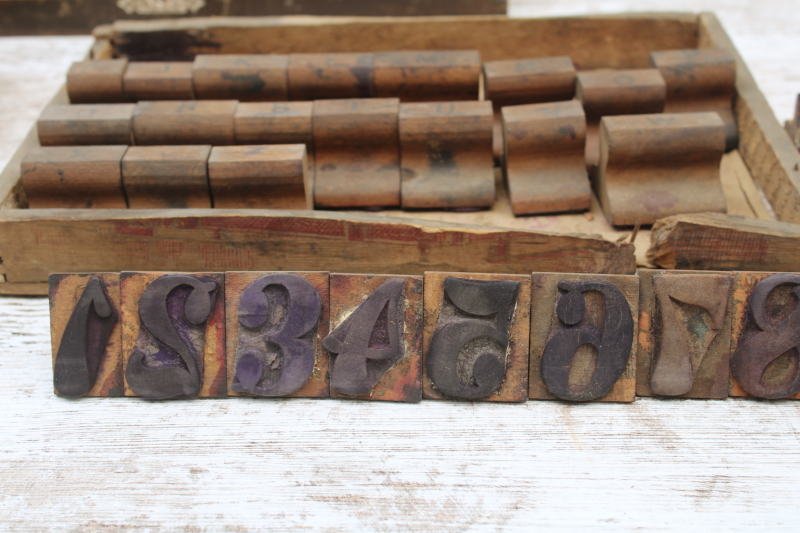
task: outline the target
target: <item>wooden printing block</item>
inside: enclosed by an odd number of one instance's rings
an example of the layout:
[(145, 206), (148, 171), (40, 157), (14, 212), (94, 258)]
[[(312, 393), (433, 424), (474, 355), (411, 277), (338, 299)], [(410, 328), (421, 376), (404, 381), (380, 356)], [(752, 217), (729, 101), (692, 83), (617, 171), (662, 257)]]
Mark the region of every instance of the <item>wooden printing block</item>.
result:
[(398, 130), (399, 100), (395, 98), (387, 99), (319, 100), (314, 102), (313, 119), (313, 131), (316, 165), (314, 189), (314, 203), (316, 207), (394, 207), (400, 205), (400, 176)]
[(235, 99), (241, 101), (288, 101), (287, 69), (289, 56), (274, 54), (232, 55), (200, 55), (195, 56), (192, 75), (195, 97), (199, 99)]
[(54, 390), (57, 395), (68, 397), (82, 397), (123, 396), (123, 386), (120, 312), (121, 308), (119, 278), (118, 273), (93, 273), (89, 274), (50, 274), (48, 278), (50, 307), (50, 326), (54, 375)]
[(132, 126), (134, 138), (137, 145), (201, 145), (208, 144), (214, 146), (234, 144), (234, 115), (238, 102), (234, 100), (218, 100), (216, 101), (179, 101), (141, 102), (136, 105), (133, 115)]
[(751, 396), (770, 399), (800, 399), (800, 354), (798, 348), (800, 340), (800, 273), (743, 272), (734, 272), (730, 303), (732, 318), (731, 358), (730, 362), (731, 376), (730, 397)]
[(37, 122), (39, 141), (42, 146), (108, 145), (131, 144), (131, 127), (135, 104), (75, 104), (71, 105), (50, 105), (44, 109)]
[(291, 54), (288, 61), (287, 74), (289, 99), (295, 101), (307, 101), (321, 99), (354, 98), (368, 98), (374, 96), (373, 75), (374, 54), (354, 53), (331, 53), (327, 54)]
[(638, 318), (638, 280), (637, 276), (584, 274), (534, 273), (532, 277), (529, 398), (534, 399), (557, 399), (573, 401), (600, 401), (633, 402), (635, 398), (636, 378), (636, 337)]
[(123, 75), (128, 65), (128, 59), (110, 59), (106, 60), (89, 60), (73, 63), (67, 74), (67, 91), (72, 104), (90, 103), (121, 103), (127, 101), (123, 88)]
[(214, 206), (219, 208), (313, 209), (312, 187), (308, 180), (305, 145), (299, 144), (291, 145), (269, 145), (214, 147), (208, 161), (208, 175)]
[(728, 396), (731, 329), (731, 313), (728, 305), (732, 276), (731, 272), (713, 272), (639, 269), (639, 324), (637, 349), (636, 396), (674, 396), (686, 398), (712, 398), (723, 399)]
[(192, 62), (132, 62), (128, 66), (123, 77), (123, 85), (126, 96), (130, 101), (153, 100), (192, 100), (194, 97), (192, 77)]
[(128, 146), (71, 146), (69, 147), (39, 147), (31, 149), (26, 155), (21, 164), (21, 183), (30, 208), (110, 208), (123, 209), (127, 207), (122, 185), (121, 170), (121, 162)]
[(130, 208), (142, 209), (175, 208), (211, 208), (211, 200), (208, 179), (207, 161), (212, 147), (205, 145), (189, 146), (134, 146), (129, 148), (122, 160), (122, 180)]
[(600, 119), (604, 116), (661, 113), (664, 109), (666, 93), (666, 85), (658, 69), (633, 69), (629, 70), (596, 71), (580, 72), (577, 75), (576, 96), (583, 104), (587, 122), (586, 147), (586, 165), (592, 167), (598, 164), (600, 155), (598, 132)]
[(322, 342), (331, 357), (331, 396), (337, 398), (414, 402), (421, 401), (421, 378), (423, 302), (423, 276), (412, 276), (332, 274), (330, 278), (331, 304), (331, 331)]
[(492, 151), (492, 111), (490, 102), (461, 102), (400, 104), (399, 123), (401, 162), (401, 200), (403, 209), (470, 208), (483, 208), (493, 206), (495, 199), (495, 183)]
[(726, 202), (720, 179), (720, 166), (725, 144), (723, 123), (716, 113), (682, 113), (607, 117), (602, 118), (600, 130), (601, 159), (596, 176), (596, 190), (605, 214), (613, 225), (653, 224), (656, 220), (671, 215), (706, 212), (726, 212)]
[(313, 146), (312, 123), (313, 102), (282, 102), (280, 103), (240, 103), (237, 107), (234, 118), (235, 124), (235, 144), (305, 144), (310, 152)]
[(329, 293), (329, 272), (227, 272), (225, 276), (227, 339), (227, 388), (229, 396), (282, 396), (320, 398), (329, 396), (329, 356), (320, 343), (329, 331), (330, 300)]
[(211, 397), (226, 397), (226, 388), (224, 273), (199, 273), (121, 272), (120, 277), (122, 300), (122, 337), (124, 368), (125, 396), (138, 396), (148, 399), (161, 399)]
[(735, 93), (736, 65), (734, 54), (727, 50), (716, 48), (676, 50), (654, 52), (650, 54), (650, 65), (660, 70), (666, 84), (666, 99), (664, 113), (697, 112), (717, 112), (725, 125), (726, 149), (731, 150), (738, 145), (738, 132), (732, 106)]
[(527, 400), (528, 378), (528, 349), (530, 318), (530, 277), (518, 275), (425, 272), (424, 280), (423, 397), (429, 399), (475, 400), (501, 402), (523, 402)]
[(375, 97), (397, 97), (403, 102), (414, 102), (478, 100), (481, 71), (481, 60), (479, 51), (452, 50), (454, 51), (419, 51), (377, 52), (374, 57), (374, 77)]
[(508, 106), (502, 109), (505, 155), (504, 159), (505, 175), (511, 208), (515, 215), (523, 215), (588, 210), (591, 202), (591, 189), (586, 169), (584, 154), (586, 123), (583, 107), (575, 100), (561, 102)]

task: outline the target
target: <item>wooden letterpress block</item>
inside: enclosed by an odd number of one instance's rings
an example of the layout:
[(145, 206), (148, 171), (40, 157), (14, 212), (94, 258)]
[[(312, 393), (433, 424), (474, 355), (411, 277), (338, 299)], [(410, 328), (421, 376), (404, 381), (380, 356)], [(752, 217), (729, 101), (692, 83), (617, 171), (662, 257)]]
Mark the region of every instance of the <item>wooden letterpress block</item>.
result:
[(126, 98), (123, 89), (123, 75), (128, 65), (128, 59), (110, 59), (108, 60), (90, 60), (72, 63), (67, 75), (67, 90), (71, 103), (75, 104), (104, 103), (118, 103), (125, 102)]
[(600, 137), (601, 156), (596, 175), (596, 188), (605, 215), (613, 225), (653, 224), (657, 219), (678, 214), (713, 212), (726, 212), (727, 206), (720, 179), (720, 165), (724, 150), (724, 125), (715, 113), (684, 113), (606, 117), (601, 120)]
[(241, 101), (288, 101), (287, 75), (288, 56), (275, 54), (245, 55), (201, 55), (195, 57), (192, 76), (195, 95), (196, 99), (235, 99)]
[(122, 346), (120, 313), (121, 309), (119, 275), (115, 273), (95, 273), (91, 274), (50, 274), (48, 278), (50, 305), (50, 315), (55, 394), (67, 397), (123, 396)]
[(528, 348), (530, 321), (530, 277), (517, 275), (457, 273), (425, 272), (424, 279), (423, 396), (427, 399), (451, 399), (505, 402), (525, 402), (528, 397)]
[(226, 397), (225, 317), (224, 299), (224, 273), (195, 273), (187, 274), (151, 272), (121, 272), (120, 277), (122, 300), (122, 339), (126, 396), (140, 396), (147, 399)]
[(690, 398), (724, 398), (728, 397), (731, 326), (731, 313), (728, 305), (732, 274), (728, 272), (711, 272), (639, 269), (639, 320), (636, 379), (636, 395), (641, 396), (663, 395)]
[(199, 145), (208, 144), (214, 146), (234, 144), (234, 118), (237, 102), (232, 100), (217, 100), (219, 101), (143, 102), (136, 104), (132, 119), (134, 139), (137, 145)]
[(368, 98), (374, 96), (373, 75), (373, 54), (351, 53), (333, 53), (329, 54), (290, 54), (287, 71), (289, 99), (294, 101), (345, 98)]
[(574, 401), (602, 401), (631, 402), (635, 400), (636, 377), (636, 336), (638, 320), (638, 280), (637, 276), (585, 274), (534, 273), (532, 277), (531, 307), (530, 368), (530, 399), (558, 399)]
[(419, 51), (377, 52), (374, 57), (374, 75), (375, 97), (397, 97), (403, 102), (416, 102), (478, 100), (481, 71), (480, 53), (476, 51)]
[(586, 122), (582, 106), (578, 101), (561, 102), (510, 106), (502, 108), (505, 153), (504, 162), (507, 187), (512, 210), (515, 215), (523, 215), (588, 210), (591, 202), (591, 190), (586, 169), (584, 154)]
[(209, 182), (215, 207), (222, 208), (313, 209), (312, 187), (308, 180), (305, 146), (301, 144), (275, 145), (214, 147), (208, 161)]
[(131, 127), (135, 104), (74, 104), (72, 105), (51, 105), (44, 109), (37, 122), (37, 127), (40, 144), (44, 146), (104, 145), (131, 144)]
[(134, 146), (129, 148), (122, 161), (122, 176), (129, 207), (138, 209), (159, 208), (211, 208), (211, 202), (208, 178), (207, 162), (212, 148), (208, 145), (190, 146)]
[(284, 102), (280, 103), (240, 103), (237, 107), (235, 114), (235, 137), (236, 144), (252, 145), (265, 144), (306, 144), (308, 151), (312, 149), (313, 144), (312, 125), (313, 102)]
[(400, 104), (399, 121), (402, 184), (401, 189), (402, 208), (441, 208), (483, 208), (493, 206), (495, 199), (495, 183), (492, 150), (492, 111), (490, 102), (462, 102)]
[(329, 274), (325, 272), (227, 272), (225, 276), (227, 339), (227, 388), (229, 396), (283, 396), (320, 398), (329, 396), (329, 356), (320, 343), (329, 331), (330, 300), (329, 295)]
[(331, 396), (337, 398), (415, 402), (421, 401), (421, 378), (423, 303), (423, 281), (421, 276), (366, 275), (332, 274), (330, 278), (331, 302), (331, 330), (322, 343), (331, 355)]
[(21, 183), (30, 208), (110, 208), (123, 209), (127, 207), (122, 185), (121, 170), (121, 161), (129, 146), (74, 146), (70, 147), (42, 147), (30, 149), (21, 163)]
[(123, 77), (123, 85), (127, 98), (132, 101), (151, 100), (190, 100), (194, 98), (192, 79), (192, 63), (188, 62), (131, 62), (128, 66)]
[(314, 202), (316, 207), (392, 207), (400, 205), (400, 176), (398, 130), (399, 101), (395, 99), (376, 99), (351, 100), (318, 100), (314, 102), (313, 119), (313, 130), (316, 164), (314, 194)]

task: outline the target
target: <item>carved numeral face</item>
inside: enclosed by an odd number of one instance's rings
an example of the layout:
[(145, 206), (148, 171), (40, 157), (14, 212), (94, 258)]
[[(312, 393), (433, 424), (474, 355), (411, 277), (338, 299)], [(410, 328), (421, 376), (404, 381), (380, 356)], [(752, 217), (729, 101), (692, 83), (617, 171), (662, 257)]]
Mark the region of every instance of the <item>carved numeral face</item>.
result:
[(321, 299), (315, 288), (306, 280), (296, 275), (275, 273), (264, 276), (249, 285), (243, 292), (238, 306), (239, 340), (236, 352), (235, 373), (231, 387), (234, 392), (244, 392), (262, 396), (282, 396), (293, 393), (302, 387), (312, 374), (315, 362), (317, 330), (322, 309)]

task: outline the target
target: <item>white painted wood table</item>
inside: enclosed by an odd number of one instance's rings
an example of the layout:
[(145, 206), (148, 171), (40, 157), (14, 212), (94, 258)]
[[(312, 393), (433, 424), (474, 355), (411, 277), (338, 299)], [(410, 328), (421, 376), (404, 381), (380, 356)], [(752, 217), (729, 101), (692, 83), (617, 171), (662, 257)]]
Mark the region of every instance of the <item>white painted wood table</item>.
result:
[[(405, 405), (334, 400), (266, 400), (244, 399), (149, 402), (132, 399), (63, 400), (52, 395), (48, 309), (46, 298), (0, 298), (0, 531), (126, 532), (267, 531), (527, 531), (536, 526), (568, 532), (589, 526), (594, 530), (716, 531), (720, 530), (797, 531), (800, 520), (800, 406), (799, 402), (642, 400), (630, 405), (533, 402), (521, 405), (439, 402)], [(800, 47), (800, 11), (793, 1), (760, 2), (661, 0), (647, 3), (647, 9), (716, 10), (781, 120), (788, 117), (800, 85), (800, 70), (795, 56)], [(0, 167), (4, 164), (51, 95), (62, 82), (69, 63), (87, 53), (90, 38), (0, 38)], [(641, 2), (598, 0), (562, 4), (511, 0), (511, 14), (524, 16), (639, 10)]]

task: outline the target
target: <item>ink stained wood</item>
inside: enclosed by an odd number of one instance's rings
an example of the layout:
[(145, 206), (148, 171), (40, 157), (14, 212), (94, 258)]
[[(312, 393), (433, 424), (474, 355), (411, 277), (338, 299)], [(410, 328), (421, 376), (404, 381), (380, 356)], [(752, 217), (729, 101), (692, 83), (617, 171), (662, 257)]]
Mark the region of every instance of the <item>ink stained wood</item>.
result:
[(288, 100), (288, 88), (287, 75), (288, 55), (272, 54), (229, 55), (201, 54), (196, 57), (192, 66), (192, 76), (195, 98), (200, 99), (233, 99), (245, 102), (284, 101)]
[(45, 108), (37, 121), (39, 141), (42, 146), (106, 145), (132, 144), (132, 120), (135, 104), (74, 104), (72, 105), (51, 105)]
[(234, 144), (234, 115), (238, 102), (234, 100), (202, 100), (198, 101), (174, 101), (141, 102), (136, 105), (133, 115), (132, 124), (134, 138), (137, 145), (207, 145), (217, 146)]
[(183, 146), (133, 146), (128, 149), (122, 160), (122, 179), (129, 207), (133, 209), (187, 208), (211, 208), (211, 200), (208, 179), (207, 163), (211, 150), (210, 145), (187, 145)]
[(280, 103), (240, 103), (237, 107), (234, 117), (235, 127), (235, 143), (247, 145), (272, 144), (306, 144), (309, 153), (313, 148), (312, 116), (314, 102), (282, 102)]
[(291, 54), (288, 61), (287, 74), (289, 99), (294, 101), (344, 98), (348, 99), (359, 98), (368, 98), (374, 96), (373, 67), (374, 55), (367, 53), (330, 53), (326, 54)]
[(120, 59), (90, 60), (76, 62), (72, 64), (67, 74), (67, 90), (71, 104), (106, 103), (122, 103), (128, 101), (123, 89), (123, 75), (128, 66), (128, 61), (125, 57)]
[(417, 102), (478, 100), (481, 71), (481, 63), (480, 52), (473, 50), (428, 50), (416, 51), (377, 52), (374, 56), (374, 88), (375, 96), (384, 98), (397, 97), (402, 102)]
[(154, 100), (194, 100), (192, 77), (192, 62), (131, 62), (125, 71), (123, 78), (123, 85), (126, 98), (131, 101)]

